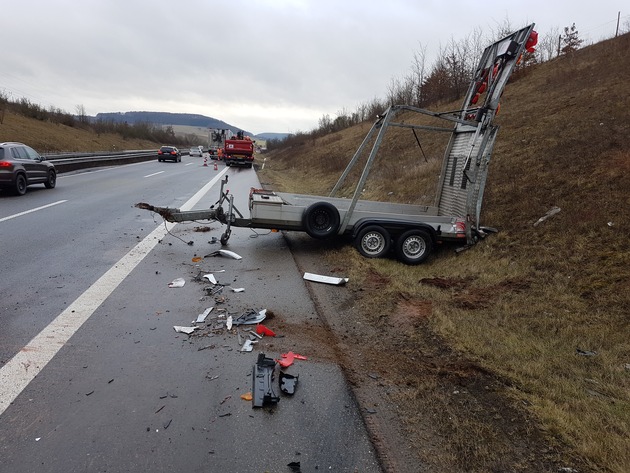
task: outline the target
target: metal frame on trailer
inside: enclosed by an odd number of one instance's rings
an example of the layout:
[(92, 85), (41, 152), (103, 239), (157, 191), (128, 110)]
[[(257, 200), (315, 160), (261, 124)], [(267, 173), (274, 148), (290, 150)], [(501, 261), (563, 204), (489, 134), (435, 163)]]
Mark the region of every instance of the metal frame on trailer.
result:
[[(498, 112), (501, 95), (533, 31), (534, 23), (486, 47), (475, 71), (461, 110), (446, 112), (435, 112), (406, 105), (393, 105), (377, 118), (328, 196), (320, 196), (271, 192), (254, 188), (250, 193), (249, 206), (250, 215), (247, 219), (234, 207), (233, 196), (223, 190), (228, 177), (222, 182), (220, 200), (207, 211), (182, 211), (139, 204), (143, 208), (156, 211), (169, 221), (218, 220), (228, 226), (220, 241), (225, 245), (230, 237), (232, 226), (241, 227), (304, 231), (314, 238), (325, 238), (335, 235), (352, 235), (360, 252), (369, 257), (383, 256), (389, 249), (395, 236), (394, 246), (399, 259), (409, 264), (417, 264), (425, 260), (433, 244), (442, 241), (457, 241), (473, 245), (481, 232), (479, 221), (489, 162), (498, 130), (493, 121)], [(388, 127), (416, 129), (452, 133), (444, 157), (434, 205), (416, 205), (360, 200), (360, 196)], [(399, 123), (393, 120), (401, 112), (416, 113), (444, 120), (453, 124), (450, 128)], [(373, 142), (351, 199), (337, 197), (339, 191), (367, 148)], [(222, 206), (227, 200), (228, 210), (224, 212)]]

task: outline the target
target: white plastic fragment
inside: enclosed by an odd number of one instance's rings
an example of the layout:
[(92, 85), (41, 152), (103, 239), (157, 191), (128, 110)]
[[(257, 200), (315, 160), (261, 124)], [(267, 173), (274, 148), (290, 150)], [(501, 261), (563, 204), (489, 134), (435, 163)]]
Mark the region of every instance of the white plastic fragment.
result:
[(342, 285), (348, 282), (350, 278), (342, 278), (327, 276), (319, 275), (311, 273), (305, 272), (303, 278), (310, 281), (323, 283), (335, 285)]
[(190, 335), (192, 333), (197, 329), (199, 328), (197, 327), (191, 327), (177, 326), (173, 326), (174, 330), (179, 333), (185, 333)]
[(236, 293), (244, 292), (245, 289), (243, 288), (234, 288), (230, 287), (231, 290)]
[(170, 288), (176, 288), (183, 287), (185, 284), (185, 280), (182, 278), (178, 278), (169, 283), (168, 286)]
[(201, 277), (207, 279), (210, 283), (216, 285), (217, 283), (216, 279), (213, 274), (206, 274)]
[(226, 320), (226, 324), (227, 330), (231, 330), (232, 328), (233, 323), (233, 319), (231, 315), (229, 315)]
[(253, 343), (255, 343), (251, 340), (246, 340), (243, 345), (241, 349), (242, 352), (251, 352), (253, 349)]
[(211, 308), (207, 308), (202, 314), (199, 314), (195, 322), (196, 323), (203, 323), (207, 317), (213, 309), (213, 307), (209, 307)]
[(242, 259), (242, 257), (236, 253), (228, 250), (225, 250), (221, 249), (220, 251), (219, 249), (219, 254), (230, 257), (234, 259), (238, 260)]
[(236, 253), (228, 250), (224, 250), (222, 249), (213, 252), (205, 256), (205, 257), (218, 256), (226, 256), (238, 260), (242, 259), (242, 257)]
[(560, 212), (561, 210), (558, 206), (554, 206), (543, 216), (538, 219), (534, 224), (534, 226), (538, 226), (538, 225), (546, 220), (550, 217)]

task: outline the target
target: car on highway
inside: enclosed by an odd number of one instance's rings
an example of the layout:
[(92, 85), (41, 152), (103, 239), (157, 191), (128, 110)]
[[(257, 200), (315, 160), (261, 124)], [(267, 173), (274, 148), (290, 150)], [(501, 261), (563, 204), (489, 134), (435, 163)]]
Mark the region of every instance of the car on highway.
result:
[(0, 144), (0, 188), (10, 190), (17, 195), (25, 195), (28, 186), (35, 184), (44, 184), (45, 188), (53, 189), (56, 185), (57, 172), (53, 164), (40, 155), (32, 148), (22, 143), (14, 142), (5, 142)]
[(194, 148), (190, 148), (189, 154), (191, 157), (195, 156), (202, 157), (203, 154), (201, 149), (198, 147), (192, 147)]
[(158, 151), (158, 161), (160, 162), (168, 160), (171, 160), (175, 162), (181, 162), (181, 154), (177, 147), (171, 146), (162, 146)]

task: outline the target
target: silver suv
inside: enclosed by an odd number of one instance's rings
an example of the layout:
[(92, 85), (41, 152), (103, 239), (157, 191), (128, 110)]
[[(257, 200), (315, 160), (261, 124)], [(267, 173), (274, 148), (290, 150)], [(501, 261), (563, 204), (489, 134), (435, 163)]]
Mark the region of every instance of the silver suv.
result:
[(44, 184), (46, 188), (51, 189), (55, 187), (57, 175), (54, 165), (46, 160), (30, 147), (21, 143), (13, 142), (0, 143), (0, 188), (12, 190), (16, 195), (25, 195), (27, 186), (34, 184)]

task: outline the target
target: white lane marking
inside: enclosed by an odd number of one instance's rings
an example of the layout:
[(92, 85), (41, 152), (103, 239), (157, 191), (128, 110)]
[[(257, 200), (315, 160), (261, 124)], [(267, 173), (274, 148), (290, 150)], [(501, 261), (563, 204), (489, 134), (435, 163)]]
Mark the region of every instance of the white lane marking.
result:
[(188, 163), (186, 163), (185, 166), (188, 166), (193, 164), (195, 163), (190, 162)]
[(6, 217), (0, 218), (0, 222), (2, 222), (18, 217), (37, 211), (57, 205), (63, 203), (67, 202), (67, 200), (62, 200), (60, 201), (59, 201), (42, 206), (22, 212), (12, 215)]
[(143, 177), (146, 178), (151, 177), (165, 172), (166, 171), (159, 171), (145, 176)]
[[(166, 222), (166, 225), (160, 225), (117, 262), (90, 287), (72, 303), (0, 369), (0, 416), (15, 399), (88, 319), (94, 312), (130, 273), (140, 263), (175, 224)], [(191, 210), (199, 201), (226, 172), (227, 168), (218, 174), (185, 203), (181, 206), (181, 210)]]

